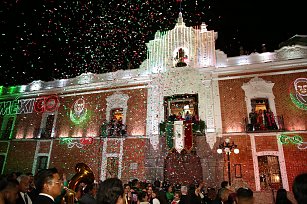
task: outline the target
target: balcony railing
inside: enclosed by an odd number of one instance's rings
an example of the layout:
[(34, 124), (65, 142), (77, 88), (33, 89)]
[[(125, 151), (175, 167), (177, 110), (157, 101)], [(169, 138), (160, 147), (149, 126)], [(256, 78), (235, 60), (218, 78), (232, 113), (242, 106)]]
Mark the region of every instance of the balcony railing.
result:
[[(206, 126), (205, 121), (200, 120), (198, 121), (193, 121), (195, 122), (189, 121), (184, 121), (183, 125), (191, 124), (192, 126), (192, 130), (194, 135), (203, 135), (205, 134)], [(168, 122), (163, 122), (159, 124), (159, 127), (160, 135), (164, 135), (167, 130), (167, 126), (172, 126), (174, 125), (174, 121), (166, 121)]]
[(127, 135), (127, 125), (124, 124), (118, 121), (113, 121), (107, 122), (107, 121), (103, 123), (101, 127), (101, 131), (100, 136), (103, 137), (115, 137), (113, 138), (120, 137), (126, 137)]
[(284, 120), (283, 116), (275, 116), (270, 120), (265, 119), (260, 123), (256, 121), (253, 121), (253, 123), (246, 118), (243, 119), (243, 123), (245, 126), (245, 131), (248, 132), (261, 132), (280, 131), (284, 131), (285, 129), (284, 124)]

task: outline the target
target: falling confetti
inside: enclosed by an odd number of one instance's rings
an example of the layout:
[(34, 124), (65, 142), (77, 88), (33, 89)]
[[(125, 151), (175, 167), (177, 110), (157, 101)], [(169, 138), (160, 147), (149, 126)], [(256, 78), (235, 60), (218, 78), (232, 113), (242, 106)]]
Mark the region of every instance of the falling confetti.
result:
[[(170, 0), (166, 1), (154, 0), (116, 0), (107, 2), (101, 1), (65, 1), (51, 0), (29, 2), (25, 0), (17, 1), (2, 1), (0, 14), (2, 31), (0, 35), (0, 52), (1, 86), (28, 84), (35, 80), (50, 81), (57, 79), (72, 78), (88, 72), (97, 73), (102, 73), (124, 69), (137, 69), (145, 59), (147, 54), (146, 43), (153, 39), (157, 31), (166, 31), (174, 28), (180, 10), (182, 12), (186, 26), (197, 28), (204, 22), (208, 25), (207, 29), (217, 31), (219, 35), (215, 47), (222, 50), (229, 55), (239, 55), (239, 47), (243, 44), (243, 49), (247, 49), (252, 52), (270, 41), (269, 36), (267, 42), (259, 42), (262, 36), (252, 37), (251, 32), (256, 34), (259, 28), (253, 25), (255, 21), (261, 21), (261, 26), (266, 22), (266, 30), (273, 21), (276, 26), (276, 19), (284, 24), (283, 20), (270, 11), (273, 17), (265, 19), (264, 12), (260, 11), (257, 15), (252, 13), (254, 17), (259, 15), (259, 19), (249, 18), (250, 4), (242, 2), (192, 0)], [(286, 34), (280, 32), (276, 35), (272, 34), (274, 40), (281, 39), (286, 40), (300, 30), (296, 29)], [(261, 6), (261, 10), (269, 11), (260, 4), (253, 3), (254, 11)], [(282, 9), (273, 9), (281, 13)], [(306, 12), (296, 12), (302, 15)], [(265, 29), (260, 28), (263, 34)], [(276, 47), (281, 40), (275, 43)]]

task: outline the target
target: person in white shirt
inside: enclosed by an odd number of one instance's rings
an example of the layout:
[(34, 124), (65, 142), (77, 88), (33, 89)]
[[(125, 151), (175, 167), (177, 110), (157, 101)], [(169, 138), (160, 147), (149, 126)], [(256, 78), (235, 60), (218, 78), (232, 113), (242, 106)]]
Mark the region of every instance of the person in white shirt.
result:
[(19, 197), (16, 201), (16, 204), (32, 204), (32, 199), (28, 194), (30, 187), (30, 176), (23, 174), (16, 178), (19, 183), (18, 190), (19, 188)]
[(154, 189), (152, 193), (152, 204), (160, 204), (160, 202), (158, 198), (157, 199), (158, 189)]

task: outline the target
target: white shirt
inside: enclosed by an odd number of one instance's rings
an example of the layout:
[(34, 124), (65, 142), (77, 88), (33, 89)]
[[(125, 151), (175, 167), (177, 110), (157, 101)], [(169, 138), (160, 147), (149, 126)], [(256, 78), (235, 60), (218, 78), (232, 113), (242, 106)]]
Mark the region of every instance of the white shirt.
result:
[[(28, 204), (32, 204), (32, 201), (29, 195), (27, 193), (27, 196)], [(24, 199), (25, 204), (26, 203), (25, 198), (25, 193), (21, 192), (19, 193), (21, 194), (23, 201)]]
[(160, 204), (160, 201), (156, 198), (155, 198), (152, 200), (153, 204)]

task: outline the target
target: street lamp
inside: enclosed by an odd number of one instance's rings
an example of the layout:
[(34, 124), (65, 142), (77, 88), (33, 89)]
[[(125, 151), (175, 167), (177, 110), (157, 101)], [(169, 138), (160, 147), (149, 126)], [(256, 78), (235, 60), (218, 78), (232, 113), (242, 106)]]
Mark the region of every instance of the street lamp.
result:
[(229, 185), (231, 185), (231, 181), (230, 166), (230, 154), (232, 150), (233, 150), (235, 154), (238, 154), (239, 153), (239, 149), (238, 149), (236, 144), (233, 143), (235, 142), (230, 142), (230, 139), (228, 138), (226, 138), (224, 142), (220, 144), (218, 150), (217, 148), (217, 153), (220, 154), (222, 154), (224, 149), (224, 151), (227, 155), (228, 171), (228, 177)]

